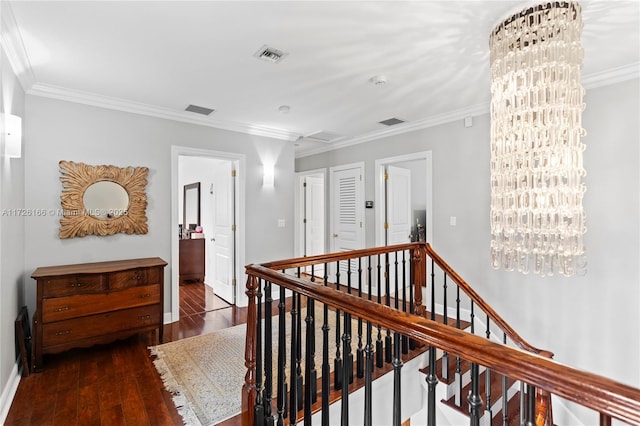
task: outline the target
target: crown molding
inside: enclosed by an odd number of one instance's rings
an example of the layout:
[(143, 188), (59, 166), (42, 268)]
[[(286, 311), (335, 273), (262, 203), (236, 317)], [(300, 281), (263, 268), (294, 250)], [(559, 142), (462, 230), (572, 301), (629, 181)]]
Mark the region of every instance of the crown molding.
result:
[[(472, 106), (437, 115), (413, 122), (406, 123), (387, 129), (372, 132), (325, 146), (300, 151), (296, 153), (296, 158), (301, 158), (335, 150), (387, 137), (440, 125), (470, 116), (478, 116), (489, 112), (489, 103), (483, 103)], [(640, 62), (634, 63), (592, 74), (583, 77), (582, 82), (585, 89), (592, 89), (625, 81), (640, 78)]]
[(6, 54), (11, 67), (18, 79), (22, 88), (25, 92), (30, 89), (36, 80), (18, 27), (10, 4), (6, 1), (0, 1), (0, 14), (1, 18), (0, 29), (0, 41), (2, 48)]
[(286, 130), (257, 125), (248, 124), (221, 120), (206, 116), (199, 116), (189, 112), (175, 110), (118, 98), (105, 96), (48, 84), (36, 83), (26, 92), (31, 95), (50, 98), (99, 107), (170, 120), (205, 126), (253, 135), (266, 137), (288, 141), (293, 141), (298, 139), (300, 135)]
[(590, 89), (613, 84), (633, 79), (636, 79), (640, 77), (640, 62), (636, 62), (631, 64), (605, 70), (597, 73), (593, 73), (583, 77), (582, 80), (583, 87), (586, 89)]
[(483, 103), (436, 115), (416, 121), (408, 122), (385, 129), (371, 132), (324, 146), (303, 151), (296, 153), (296, 158), (300, 158), (343, 148), (367, 142), (379, 139), (415, 131), (447, 123), (467, 117), (485, 114), (489, 112), (489, 103)]

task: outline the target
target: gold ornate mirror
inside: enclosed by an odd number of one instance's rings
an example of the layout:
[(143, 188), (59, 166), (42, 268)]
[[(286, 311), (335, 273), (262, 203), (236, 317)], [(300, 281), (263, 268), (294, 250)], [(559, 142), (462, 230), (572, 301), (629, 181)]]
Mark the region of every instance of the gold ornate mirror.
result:
[(63, 215), (59, 234), (60, 238), (83, 237), (87, 235), (112, 235), (117, 233), (136, 234), (144, 234), (148, 232), (146, 212), (147, 201), (145, 190), (147, 182), (148, 167), (131, 167), (121, 168), (109, 165), (92, 166), (68, 161), (60, 161), (61, 181), (63, 185), (61, 200)]

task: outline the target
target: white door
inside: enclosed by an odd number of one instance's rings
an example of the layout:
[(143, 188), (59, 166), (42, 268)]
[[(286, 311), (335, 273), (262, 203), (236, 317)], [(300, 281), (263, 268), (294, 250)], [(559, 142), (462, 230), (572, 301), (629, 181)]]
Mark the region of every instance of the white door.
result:
[(325, 253), (325, 210), (324, 203), (325, 199), (324, 180), (323, 176), (307, 176), (305, 179), (305, 214), (304, 223), (305, 247), (304, 256), (310, 256)]
[(235, 303), (234, 297), (233, 274), (233, 255), (235, 250), (233, 237), (234, 217), (234, 193), (233, 189), (234, 181), (232, 174), (232, 162), (226, 161), (219, 164), (214, 171), (213, 204), (214, 230), (212, 240), (212, 256), (210, 257), (212, 264), (210, 269), (213, 273), (210, 282), (212, 282), (214, 293), (229, 303)]
[[(332, 207), (331, 216), (331, 246), (332, 252), (339, 252), (365, 248), (364, 219), (364, 193), (363, 168), (361, 164), (331, 168), (331, 203)], [(348, 268), (347, 262), (341, 262), (341, 284), (345, 284), (348, 279), (346, 275)], [(357, 268), (357, 262), (352, 262), (351, 272), (355, 275)], [(331, 265), (334, 270), (335, 265)]]
[[(387, 165), (385, 170), (386, 176), (385, 207), (386, 217), (385, 221), (386, 245), (392, 245), (410, 242), (410, 238), (412, 223), (411, 200), (411, 171), (408, 169)], [(400, 257), (396, 258), (394, 254), (390, 254), (388, 259), (389, 263), (389, 284), (390, 294), (395, 294), (396, 264), (396, 260), (398, 262), (397, 268), (402, 268), (402, 260)], [(401, 269), (398, 269), (398, 279), (400, 284), (403, 276)], [(406, 272), (404, 277), (408, 276)]]
[(410, 242), (410, 237), (412, 226), (411, 195), (411, 170), (388, 165), (386, 168), (386, 173), (387, 177), (386, 182), (387, 187), (386, 206), (387, 210), (386, 245), (392, 245)]

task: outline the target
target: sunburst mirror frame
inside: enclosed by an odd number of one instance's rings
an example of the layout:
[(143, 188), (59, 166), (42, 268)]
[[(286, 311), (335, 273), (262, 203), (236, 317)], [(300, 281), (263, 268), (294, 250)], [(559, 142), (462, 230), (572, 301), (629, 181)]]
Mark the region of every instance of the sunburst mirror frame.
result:
[[(148, 230), (146, 213), (147, 201), (145, 190), (147, 182), (148, 167), (128, 167), (122, 168), (110, 165), (93, 166), (82, 163), (77, 163), (70, 161), (59, 161), (63, 189), (61, 195), (61, 204), (63, 216), (60, 220), (59, 238), (63, 239), (93, 235), (105, 236), (119, 233), (134, 234), (147, 234)], [(122, 187), (127, 193), (129, 200), (129, 205), (124, 214), (104, 219), (98, 218), (90, 214), (84, 205), (84, 194), (88, 187), (99, 181), (114, 182)]]

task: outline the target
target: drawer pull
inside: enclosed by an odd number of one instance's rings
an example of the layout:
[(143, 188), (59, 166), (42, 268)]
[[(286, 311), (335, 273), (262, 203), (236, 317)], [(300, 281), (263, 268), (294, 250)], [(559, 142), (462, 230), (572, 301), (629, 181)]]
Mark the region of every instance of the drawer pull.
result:
[(69, 306), (63, 306), (65, 307), (60, 307), (55, 309), (55, 312), (61, 312), (70, 310), (72, 308)]
[(71, 283), (70, 282), (69, 287), (75, 288), (73, 287), (79, 287), (77, 288), (85, 286), (87, 284), (81, 283)]
[(143, 321), (151, 319), (151, 315), (146, 315), (142, 316), (139, 316), (139, 320)]
[(151, 297), (151, 294), (149, 293), (145, 293), (147, 294), (143, 294), (139, 295), (139, 298), (143, 299)]
[(66, 335), (71, 333), (71, 330), (63, 330), (65, 331), (60, 331), (56, 332), (56, 334), (57, 336)]

